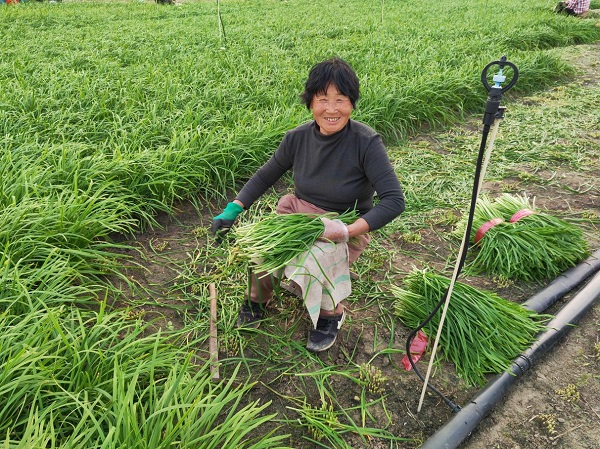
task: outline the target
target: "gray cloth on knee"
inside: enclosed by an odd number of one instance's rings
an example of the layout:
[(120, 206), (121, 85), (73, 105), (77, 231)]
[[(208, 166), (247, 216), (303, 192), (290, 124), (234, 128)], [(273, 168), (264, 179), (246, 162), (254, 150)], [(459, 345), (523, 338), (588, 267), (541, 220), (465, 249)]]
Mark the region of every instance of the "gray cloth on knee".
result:
[(339, 302), (351, 295), (351, 283), (348, 258), (348, 245), (344, 243), (334, 243), (322, 241), (317, 241), (309, 250), (294, 258), (285, 268), (284, 273), (287, 278), (295, 282), (301, 289), (304, 300), (315, 329), (321, 309), (333, 311)]

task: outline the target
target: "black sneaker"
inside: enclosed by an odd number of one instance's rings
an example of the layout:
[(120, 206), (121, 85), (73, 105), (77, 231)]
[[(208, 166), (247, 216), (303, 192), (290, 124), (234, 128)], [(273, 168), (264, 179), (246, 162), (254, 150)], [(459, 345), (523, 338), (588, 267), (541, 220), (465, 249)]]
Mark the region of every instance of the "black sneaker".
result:
[(344, 321), (346, 315), (344, 310), (341, 315), (325, 317), (320, 317), (318, 320), (316, 329), (310, 331), (307, 344), (307, 349), (312, 352), (321, 352), (331, 347), (335, 343), (339, 329)]
[(258, 328), (263, 317), (264, 313), (262, 304), (245, 299), (242, 304), (239, 313), (237, 321), (237, 327), (239, 328), (243, 327), (250, 328)]

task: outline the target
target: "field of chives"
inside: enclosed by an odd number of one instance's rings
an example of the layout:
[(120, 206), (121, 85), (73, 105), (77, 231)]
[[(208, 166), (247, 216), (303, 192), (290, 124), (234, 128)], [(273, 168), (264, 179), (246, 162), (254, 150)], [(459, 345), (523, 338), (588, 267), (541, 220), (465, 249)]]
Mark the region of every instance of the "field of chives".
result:
[[(429, 416), (414, 430), (399, 432), (390, 407), (400, 404), (378, 394), (382, 376), (370, 362), (401, 351), (376, 336), (365, 361), (341, 352), (329, 361), (306, 354), (302, 340), (289, 342), (295, 325), (273, 336), (267, 329), (254, 337), (272, 340), (269, 348), (257, 348), (231, 328), (243, 285), (243, 271), (227, 245), (216, 249), (206, 237), (207, 218), (223, 204), (228, 193), (251, 175), (268, 157), (286, 131), (311, 117), (297, 99), (310, 66), (325, 57), (339, 56), (351, 62), (361, 79), (362, 96), (354, 116), (382, 133), (407, 191), (408, 212), (385, 232), (416, 239), (424, 221), (465, 203), (469, 193), (469, 148), (454, 162), (447, 161), (448, 177), (429, 178), (435, 161), (404, 149), (408, 139), (425, 131), (451, 129), (471, 114), (481, 113), (487, 94), (478, 79), (483, 66), (505, 54), (520, 68), (521, 76), (507, 103), (568, 81), (576, 73), (561, 55), (560, 48), (599, 41), (598, 20), (555, 16), (552, 1), (506, 2), (440, 0), (431, 4), (396, 1), (227, 1), (190, 2), (171, 7), (139, 2), (73, 2), (0, 5), (0, 127), (0, 434), (5, 447), (107, 448), (366, 447), (375, 440), (383, 447), (413, 447), (441, 424)], [(159, 228), (161, 215), (176, 215), (183, 201), (191, 201), (200, 221), (188, 231), (195, 239), (160, 298), (130, 275), (141, 262), (134, 236)], [(558, 157), (556, 145), (540, 158), (540, 147), (520, 141), (519, 163), (541, 171), (552, 170), (556, 161), (580, 171), (597, 170), (597, 143)], [(207, 333), (207, 282), (216, 282), (223, 306), (219, 328), (225, 381), (213, 383), (206, 362)], [(375, 246), (369, 261), (358, 267), (362, 279), (388, 281), (386, 248)], [(354, 403), (343, 403), (332, 380), (337, 374), (359, 387)], [(514, 172), (512, 150), (508, 146), (490, 176), (501, 178)], [(365, 280), (357, 285), (357, 295), (373, 299), (382, 293), (377, 283)], [(149, 240), (150, 252), (165, 257), (169, 249), (166, 240)], [(381, 327), (393, 336), (398, 325), (388, 316)], [(589, 218), (586, 229), (597, 230), (597, 220)], [(596, 94), (583, 109), (589, 112), (598, 99)], [(363, 333), (378, 333), (365, 323)], [(462, 386), (446, 385), (460, 395)], [(261, 204), (268, 207), (274, 200), (268, 196)]]

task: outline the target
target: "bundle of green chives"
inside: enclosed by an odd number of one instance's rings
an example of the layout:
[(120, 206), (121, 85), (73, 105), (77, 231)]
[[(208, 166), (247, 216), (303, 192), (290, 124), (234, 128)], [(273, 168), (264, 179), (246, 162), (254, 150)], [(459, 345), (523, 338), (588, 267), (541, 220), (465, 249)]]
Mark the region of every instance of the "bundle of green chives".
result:
[(242, 255), (252, 262), (257, 273), (273, 274), (283, 268), (298, 255), (310, 249), (324, 231), (324, 224), (320, 217), (326, 217), (330, 219), (338, 219), (347, 224), (354, 222), (358, 216), (356, 211), (352, 210), (339, 215), (334, 213), (320, 215), (299, 213), (285, 214), (271, 214), (256, 222), (247, 223), (236, 228), (236, 244)]
[(589, 255), (588, 246), (580, 229), (565, 221), (535, 209), (527, 197), (512, 196), (507, 193), (493, 200), (486, 196), (479, 197), (475, 213), (470, 238), (475, 245), (476, 255), (467, 268), (468, 272), (474, 274), (485, 272), (507, 279), (514, 279), (530, 281), (553, 278), (565, 270), (575, 265)]
[[(480, 386), (485, 383), (485, 375), (504, 372), (511, 366), (512, 360), (530, 346), (539, 332), (545, 329), (544, 323), (549, 319), (550, 315), (541, 315), (524, 308), (520, 305), (504, 299), (492, 292), (481, 290), (456, 281), (449, 304), (443, 331), (440, 336), (439, 347), (441, 358), (451, 362), (455, 365), (458, 375), (466, 384)], [(395, 298), (395, 313), (409, 328), (416, 328), (428, 315), (448, 289), (450, 279), (426, 270), (412, 270), (404, 280), (406, 289), (391, 285), (390, 289)], [(431, 338), (437, 334), (441, 313), (439, 311), (422, 330)]]

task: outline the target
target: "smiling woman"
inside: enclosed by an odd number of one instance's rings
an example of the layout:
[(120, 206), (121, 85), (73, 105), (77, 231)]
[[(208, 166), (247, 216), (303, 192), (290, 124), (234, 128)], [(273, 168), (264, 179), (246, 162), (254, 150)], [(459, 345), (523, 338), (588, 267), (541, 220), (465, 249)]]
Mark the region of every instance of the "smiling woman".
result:
[[(380, 135), (363, 123), (349, 119), (360, 95), (358, 78), (349, 64), (341, 59), (333, 58), (317, 64), (310, 71), (301, 100), (312, 113), (314, 120), (299, 126), (288, 132), (274, 154), (247, 183), (222, 213), (213, 219), (212, 231), (219, 234), (229, 229), (243, 210), (248, 208), (281, 178), (289, 170), (293, 171), (295, 193), (280, 198), (276, 211), (280, 214), (293, 214), (330, 215), (330, 219), (322, 217), (324, 223), (322, 235), (315, 237), (333, 244), (328, 250), (313, 251), (314, 246), (309, 249), (310, 255), (319, 254), (329, 258), (319, 259), (317, 264), (328, 279), (349, 278), (349, 265), (355, 261), (371, 240), (368, 232), (381, 228), (404, 211), (404, 197), (400, 184), (388, 157)], [(314, 352), (326, 350), (334, 344), (345, 315), (341, 301), (350, 294), (346, 284), (343, 295), (335, 288), (326, 287), (315, 299), (314, 289), (302, 291), (308, 312), (313, 318), (314, 329), (309, 332), (307, 349)], [(273, 296), (275, 276), (280, 277), (280, 273), (254, 273), (237, 321), (239, 327), (258, 327), (264, 316), (264, 308)], [(345, 224), (338, 215), (355, 209), (358, 215), (351, 223)], [(319, 273), (314, 273), (303, 265), (312, 278), (319, 279)], [(375, 205), (373, 199), (376, 191), (380, 201)], [(344, 272), (330, 271), (343, 266)]]
[(358, 78), (351, 67), (344, 61), (340, 59), (332, 59), (316, 65), (313, 69), (306, 83), (305, 90), (301, 96), (301, 100), (312, 112), (318, 129), (322, 135), (330, 135), (342, 130), (346, 125), (360, 95), (360, 87)]

